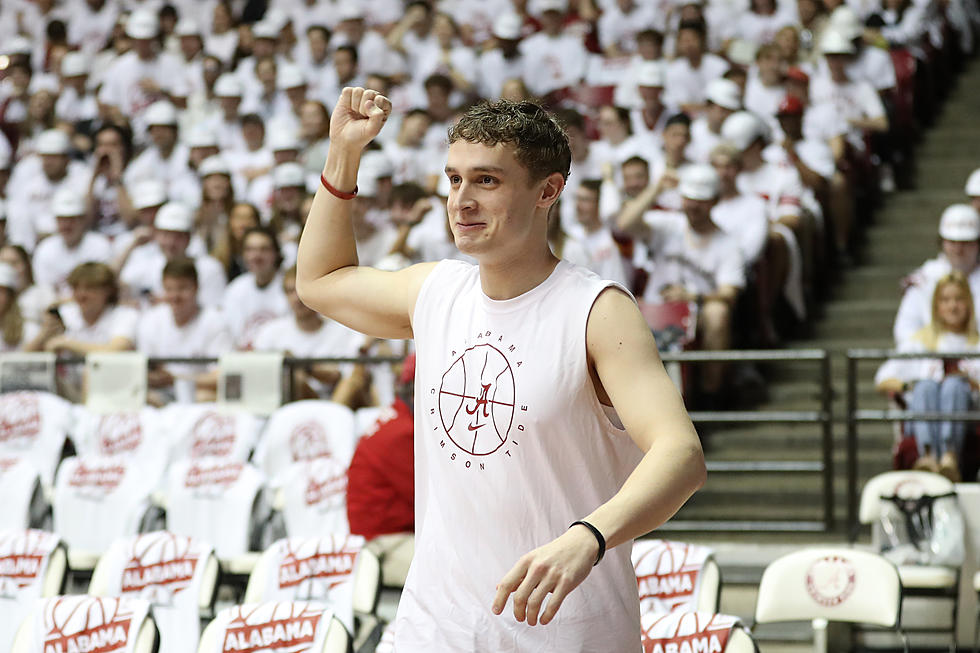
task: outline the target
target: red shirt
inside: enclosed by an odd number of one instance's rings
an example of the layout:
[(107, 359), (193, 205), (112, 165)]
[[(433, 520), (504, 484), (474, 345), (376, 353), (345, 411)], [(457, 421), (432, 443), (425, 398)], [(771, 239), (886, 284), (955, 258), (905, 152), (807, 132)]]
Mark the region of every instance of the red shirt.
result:
[(373, 433), (362, 438), (355, 449), (348, 471), (347, 508), (351, 532), (369, 539), (383, 534), (414, 531), (414, 420), (410, 408), (397, 397), (392, 406), (383, 413)]

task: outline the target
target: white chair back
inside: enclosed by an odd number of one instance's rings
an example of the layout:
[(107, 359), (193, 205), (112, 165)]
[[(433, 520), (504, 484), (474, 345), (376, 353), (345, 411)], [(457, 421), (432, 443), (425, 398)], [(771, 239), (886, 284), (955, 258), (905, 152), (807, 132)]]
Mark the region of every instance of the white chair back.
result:
[[(111, 646), (114, 653), (153, 653), (159, 641), (158, 632), (147, 602), (141, 600), (74, 595), (49, 598), (34, 606), (18, 631), (11, 653), (48, 653), (52, 651), (90, 651)], [(92, 642), (102, 642), (102, 647), (93, 647)]]
[(131, 352), (97, 352), (86, 355), (85, 364), (87, 393), (85, 404), (88, 409), (98, 413), (118, 412), (127, 410), (135, 411), (145, 406), (147, 390), (147, 358), (144, 353)]
[(289, 653), (302, 650), (311, 653), (347, 653), (351, 645), (351, 637), (341, 621), (322, 605), (304, 602), (270, 602), (229, 607), (220, 611), (204, 631), (197, 653), (224, 653), (232, 643), (236, 648), (231, 650), (260, 650), (264, 653)]
[(350, 631), (354, 633), (354, 616), (370, 614), (375, 611), (381, 588), (381, 566), (377, 556), (370, 550), (364, 549), (364, 538), (354, 535), (338, 534), (329, 537), (309, 538), (290, 538), (277, 541), (263, 553), (250, 576), (244, 599), (245, 603), (291, 600), (311, 600), (327, 605)]
[(61, 397), (45, 392), (22, 391), (0, 395), (0, 459), (23, 458), (30, 461), (37, 469), (45, 486), (49, 488), (53, 485), (56, 470), (68, 435), (72, 429), (74, 421), (72, 405)]
[(219, 457), (242, 462), (247, 461), (256, 445), (263, 423), (261, 419), (250, 413), (232, 408), (224, 404), (202, 403), (198, 404), (174, 404), (163, 411), (172, 444), (173, 459), (195, 459), (205, 457)]
[(873, 477), (863, 486), (859, 510), (859, 521), (863, 524), (871, 524), (876, 522), (880, 515), (881, 496), (898, 496), (913, 498), (925, 495), (943, 495), (954, 491), (953, 483), (937, 473), (907, 470), (886, 472)]
[(644, 652), (649, 653), (668, 651), (714, 651), (734, 653), (741, 653), (749, 646), (748, 651), (754, 651), (754, 644), (737, 617), (729, 615), (682, 611), (664, 613), (651, 612), (641, 615), (641, 640)]
[(37, 599), (59, 595), (64, 585), (67, 569), (67, 556), (65, 547), (58, 536), (52, 533), (34, 530), (13, 530), (0, 532), (0, 650), (9, 650), (20, 625)]
[(720, 570), (709, 547), (681, 542), (653, 539), (641, 539), (634, 542), (631, 556), (637, 580), (642, 615), (649, 612), (695, 611), (709, 613), (717, 612), (720, 593)]
[(283, 354), (271, 352), (228, 352), (219, 358), (218, 402), (260, 415), (269, 415), (282, 405), (283, 395)]
[(347, 494), (347, 465), (333, 458), (321, 457), (312, 460), (297, 462), (287, 468), (285, 474), (281, 475), (280, 507), (287, 534), (291, 537), (318, 537), (349, 532), (346, 498)]
[(756, 623), (767, 623), (821, 619), (834, 622), (861, 623), (896, 629), (900, 621), (902, 588), (897, 567), (877, 553), (840, 547), (827, 547), (801, 550), (782, 556), (767, 566), (760, 581), (755, 616)]
[(305, 400), (290, 403), (282, 407), (271, 416), (265, 428), (255, 455), (256, 462), (266, 473), (274, 484), (278, 484), (287, 468), (295, 462), (327, 456), (336, 459), (346, 467), (352, 458), (356, 440), (354, 413), (346, 406), (329, 401)]
[(82, 407), (76, 411), (77, 419), (74, 432), (77, 451), (80, 455), (114, 457), (125, 459), (138, 466), (149, 476), (153, 476), (155, 484), (161, 479), (170, 456), (171, 445), (168, 430), (159, 410), (152, 407), (145, 406), (135, 410), (95, 412)]
[(170, 467), (167, 485), (167, 530), (212, 544), (219, 559), (225, 560), (241, 556), (249, 551), (257, 528), (264, 524), (270, 510), (264, 497), (265, 483), (264, 475), (252, 465), (219, 458), (203, 458), (175, 462)]
[(105, 552), (115, 539), (137, 533), (142, 520), (150, 506), (150, 496), (156, 486), (156, 476), (147, 474), (142, 466), (119, 457), (79, 456), (66, 459), (61, 465), (56, 482), (53, 505), (54, 530), (62, 536), (68, 545), (72, 568), (79, 568), (81, 558)]
[(40, 527), (46, 513), (47, 505), (42, 486), (39, 472), (28, 460), (16, 457), (0, 459), (0, 505), (4, 506), (0, 513), (0, 531), (11, 530), (21, 530), (33, 527)]
[(209, 610), (213, 603), (217, 586), (218, 562), (212, 547), (208, 544), (162, 530), (117, 540), (101, 558), (93, 573), (89, 588), (89, 595), (143, 598), (152, 605), (156, 622), (161, 635), (161, 653), (179, 653), (196, 650), (200, 633), (200, 614)]
[(56, 379), (56, 355), (52, 352), (21, 353), (17, 352), (0, 354), (0, 393), (5, 393), (19, 391), (41, 391), (55, 394), (57, 390)]

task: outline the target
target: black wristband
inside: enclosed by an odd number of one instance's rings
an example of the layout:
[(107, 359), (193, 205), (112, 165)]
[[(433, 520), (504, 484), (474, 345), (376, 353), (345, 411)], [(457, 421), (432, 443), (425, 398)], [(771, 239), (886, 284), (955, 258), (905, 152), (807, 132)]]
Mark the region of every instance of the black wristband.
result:
[(597, 540), (599, 547), (596, 559), (593, 566), (596, 566), (600, 562), (604, 555), (606, 547), (605, 539), (601, 532), (593, 525), (583, 520), (579, 520), (572, 523), (569, 527), (570, 528), (576, 525), (581, 525), (587, 528)]

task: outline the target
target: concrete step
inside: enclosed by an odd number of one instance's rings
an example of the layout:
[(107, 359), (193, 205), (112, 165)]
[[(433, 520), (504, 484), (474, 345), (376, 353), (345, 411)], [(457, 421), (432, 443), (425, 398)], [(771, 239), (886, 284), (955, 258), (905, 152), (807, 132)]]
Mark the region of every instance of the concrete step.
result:
[[(975, 157), (967, 159), (948, 159), (940, 157), (918, 162), (918, 173), (917, 184), (921, 187), (956, 190), (962, 191), (967, 177), (977, 166), (977, 161)], [(974, 125), (976, 121), (976, 113), (972, 118)]]

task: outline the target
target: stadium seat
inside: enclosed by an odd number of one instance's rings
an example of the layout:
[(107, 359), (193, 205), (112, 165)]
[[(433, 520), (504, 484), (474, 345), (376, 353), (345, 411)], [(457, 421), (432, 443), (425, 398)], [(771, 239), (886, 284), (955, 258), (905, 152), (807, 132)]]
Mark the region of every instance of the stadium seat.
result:
[(18, 628), (36, 600), (60, 594), (63, 590), (67, 573), (67, 557), (65, 545), (56, 534), (35, 530), (10, 530), (0, 532), (0, 650), (9, 650), (13, 642)]
[(150, 602), (161, 639), (160, 653), (181, 653), (195, 650), (199, 640), (201, 615), (211, 616), (216, 593), (219, 566), (212, 547), (208, 544), (163, 531), (158, 531), (116, 540), (101, 558), (93, 573), (88, 592), (91, 596), (132, 596), (146, 599)]
[(240, 462), (247, 461), (257, 443), (263, 424), (261, 419), (250, 413), (229, 408), (221, 404), (209, 403), (194, 404), (173, 404), (161, 411), (169, 433), (169, 438), (172, 443), (172, 456), (174, 460), (193, 459), (209, 456), (226, 458)]
[(900, 624), (902, 595), (902, 584), (897, 568), (880, 554), (842, 547), (825, 547), (801, 550), (780, 557), (767, 565), (760, 582), (755, 612), (755, 625), (823, 619), (829, 622), (871, 625), (896, 630), (902, 638), (904, 650), (909, 652), (908, 639)]
[(286, 534), (290, 537), (317, 537), (350, 532), (346, 505), (347, 481), (347, 466), (334, 458), (322, 457), (311, 460), (301, 461), (290, 465), (282, 476), (284, 480), (276, 495), (276, 508), (282, 517)]
[(269, 602), (257, 604), (246, 604), (223, 609), (207, 627), (201, 638), (197, 653), (222, 653), (228, 649), (227, 643), (232, 640), (240, 650), (259, 650), (272, 652), (302, 650), (311, 653), (348, 653), (351, 649), (351, 637), (341, 621), (322, 605), (303, 602)]
[[(108, 646), (113, 646), (112, 650), (130, 650), (134, 653), (155, 653), (159, 646), (159, 635), (147, 601), (136, 599), (125, 599), (74, 595), (52, 597), (34, 606), (19, 628), (11, 653), (46, 653), (50, 651), (78, 651), (103, 650)], [(102, 647), (93, 647), (92, 642), (104, 642)], [(54, 624), (50, 630), (45, 624)]]
[(121, 411), (138, 410), (146, 405), (147, 383), (147, 356), (138, 352), (129, 351), (125, 352), (94, 352), (85, 356), (86, 390), (85, 406), (90, 410), (97, 413), (109, 413)]
[(158, 482), (162, 476), (170, 456), (171, 443), (167, 426), (162, 420), (161, 411), (151, 407), (146, 406), (135, 410), (111, 411), (96, 412), (80, 406), (76, 411), (76, 422), (73, 432), (75, 445), (80, 456), (94, 456), (121, 457), (139, 466), (148, 474), (155, 476), (154, 482)]
[(373, 628), (377, 621), (375, 614), (381, 588), (381, 567), (379, 559), (371, 550), (364, 548), (364, 538), (354, 535), (338, 534), (333, 536), (314, 538), (290, 538), (277, 541), (263, 553), (250, 576), (244, 599), (245, 603), (281, 600), (307, 600), (319, 602), (329, 607), (356, 638)]
[(0, 459), (24, 458), (30, 461), (38, 471), (45, 486), (50, 489), (54, 483), (55, 474), (66, 442), (74, 422), (73, 407), (68, 401), (48, 392), (23, 391), (0, 394), (0, 432), (3, 436), (0, 440)]
[(348, 467), (352, 457), (356, 439), (354, 414), (348, 407), (330, 401), (314, 400), (305, 400), (291, 403), (281, 407), (271, 416), (264, 430), (255, 454), (256, 464), (264, 471), (275, 487), (282, 483), (284, 471), (293, 463), (328, 455)]
[(122, 458), (98, 456), (80, 456), (66, 459), (60, 467), (55, 486), (53, 505), (53, 528), (65, 541), (68, 546), (69, 567), (75, 571), (92, 570), (101, 554), (118, 538), (136, 534), (150, 506), (150, 496), (156, 485), (155, 475), (148, 475), (143, 468)]
[(0, 505), (4, 506), (0, 513), (0, 531), (43, 527), (44, 523), (47, 519), (48, 505), (44, 493), (39, 473), (29, 460), (14, 457), (9, 459), (0, 459)]
[(631, 556), (637, 579), (641, 605), (641, 615), (650, 612), (695, 611), (709, 614), (718, 612), (721, 586), (720, 570), (710, 548), (698, 545), (655, 539), (641, 539), (634, 542)]
[(282, 405), (283, 397), (283, 353), (255, 352), (229, 352), (220, 357), (218, 365), (218, 402), (227, 406), (261, 415), (269, 415)]
[[(869, 479), (862, 490), (859, 509), (859, 523), (872, 526), (872, 543), (879, 546), (882, 539), (879, 521), (883, 497), (900, 496), (907, 498), (916, 498), (924, 495), (937, 496), (954, 493), (955, 487), (951, 481), (936, 473), (921, 471), (904, 470), (883, 473)], [(959, 567), (939, 565), (900, 564), (898, 568), (905, 596), (928, 597), (937, 597), (951, 602), (951, 616), (949, 625), (944, 627), (916, 627), (915, 631), (934, 632), (948, 632), (951, 638), (950, 651), (955, 651), (955, 626), (959, 595)]]
[(667, 613), (652, 612), (641, 615), (641, 639), (644, 653), (664, 653), (668, 651), (714, 651), (726, 653), (754, 653), (756, 648), (751, 636), (735, 616), (681, 610)]
[(212, 544), (224, 570), (236, 574), (246, 574), (250, 572), (261, 548), (262, 539), (270, 511), (264, 475), (253, 465), (219, 458), (203, 458), (196, 460), (175, 462), (169, 469), (166, 494), (167, 530)]

